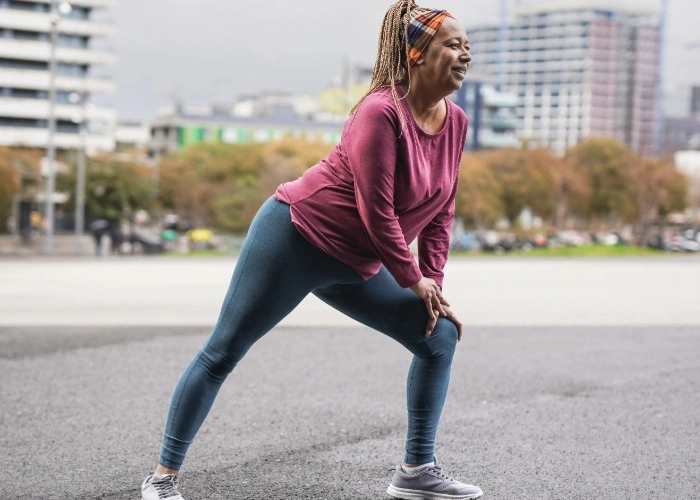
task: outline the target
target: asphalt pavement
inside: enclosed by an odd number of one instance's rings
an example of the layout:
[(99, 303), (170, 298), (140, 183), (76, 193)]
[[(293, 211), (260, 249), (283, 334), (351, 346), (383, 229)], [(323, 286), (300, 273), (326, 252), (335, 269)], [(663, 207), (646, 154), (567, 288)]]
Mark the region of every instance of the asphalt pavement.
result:
[[(503, 289), (500, 302), (476, 320), (465, 318), (466, 328), (454, 362), (451, 386), (438, 437), (437, 456), (452, 476), (482, 487), (485, 499), (699, 499), (700, 495), (700, 314), (687, 299), (697, 296), (698, 261), (557, 261), (485, 261), (454, 263), (449, 290), (466, 317), (483, 301), (473, 283), (486, 283), (485, 296)], [(104, 286), (91, 297), (79, 288), (97, 278), (99, 266), (112, 270), (113, 262), (51, 261), (0, 261), (0, 499), (139, 499), (139, 484), (155, 465), (170, 396), (180, 374), (207, 336), (212, 322), (185, 324), (168, 317), (150, 321), (169, 306), (147, 298), (157, 290), (173, 301), (195, 290), (191, 302), (206, 307), (228, 278), (200, 273), (203, 263), (177, 264), (179, 293), (172, 282), (149, 288), (150, 279), (165, 259), (118, 264), (123, 280), (141, 290), (138, 276), (148, 275), (137, 303), (125, 301), (122, 286)], [(280, 325), (255, 345), (227, 380), (183, 467), (181, 490), (186, 499), (389, 499), (385, 492), (394, 467), (402, 457), (405, 434), (405, 378), (411, 356), (390, 339), (326, 311), (313, 320), (316, 304), (305, 304), (299, 313), (308, 315)], [(16, 281), (14, 271), (33, 262), (45, 282)], [(633, 299), (621, 298), (619, 307), (608, 304), (612, 285), (618, 293), (632, 293), (647, 310), (629, 308)], [(597, 283), (600, 295), (587, 293), (596, 287), (584, 280), (578, 293), (566, 280), (587, 275)], [(573, 308), (562, 300), (544, 301), (557, 293), (580, 300)], [(660, 288), (639, 288), (637, 272), (644, 269), (644, 278)], [(535, 267), (545, 279), (538, 284), (525, 283)], [(111, 300), (116, 314), (105, 318), (90, 309), (106, 310)], [(519, 325), (513, 316), (533, 308), (549, 312), (524, 314)], [(519, 299), (514, 292), (526, 289), (531, 293)], [(219, 274), (230, 266), (216, 261)], [(654, 302), (665, 295), (666, 308)]]

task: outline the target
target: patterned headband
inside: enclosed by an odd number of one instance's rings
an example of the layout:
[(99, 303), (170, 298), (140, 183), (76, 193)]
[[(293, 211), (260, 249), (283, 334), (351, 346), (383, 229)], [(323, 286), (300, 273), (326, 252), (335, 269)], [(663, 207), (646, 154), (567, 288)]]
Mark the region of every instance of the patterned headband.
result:
[(451, 14), (444, 10), (430, 10), (420, 14), (411, 20), (408, 26), (408, 40), (410, 48), (409, 57), (409, 67), (412, 67), (426, 49), (438, 30), (441, 26), (447, 17), (454, 18)]

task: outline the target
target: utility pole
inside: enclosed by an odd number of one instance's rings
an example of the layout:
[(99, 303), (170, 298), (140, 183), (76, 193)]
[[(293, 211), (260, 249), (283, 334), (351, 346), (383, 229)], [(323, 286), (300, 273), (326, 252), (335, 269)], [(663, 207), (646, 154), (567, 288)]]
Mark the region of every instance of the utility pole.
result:
[(56, 66), (56, 50), (57, 28), (59, 16), (57, 8), (56, 0), (51, 0), (50, 7), (50, 46), (49, 69), (49, 99), (48, 122), (48, 131), (46, 173), (46, 200), (45, 221), (46, 225), (45, 254), (49, 256), (53, 254), (54, 216), (54, 209), (53, 200), (55, 188), (55, 162), (56, 150), (54, 140), (56, 125), (55, 110), (56, 90), (55, 86)]
[(76, 180), (75, 220), (76, 255), (82, 255), (82, 241), (85, 230), (85, 200), (86, 168), (86, 157), (87, 113), (87, 93), (84, 88), (80, 96), (81, 112), (78, 131), (80, 144), (78, 150)]

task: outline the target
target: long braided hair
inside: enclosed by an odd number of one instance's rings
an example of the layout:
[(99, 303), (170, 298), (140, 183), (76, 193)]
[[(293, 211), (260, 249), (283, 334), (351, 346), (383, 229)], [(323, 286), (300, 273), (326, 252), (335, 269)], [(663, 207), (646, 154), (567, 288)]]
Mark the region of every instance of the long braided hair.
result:
[(379, 88), (391, 86), (392, 96), (403, 122), (406, 118), (396, 87), (401, 84), (406, 84), (408, 89), (406, 95), (410, 92), (410, 81), (409, 60), (408, 27), (411, 19), (430, 10), (416, 5), (415, 0), (399, 0), (390, 6), (383, 20), (378, 45), (378, 51), (369, 90), (355, 105), (350, 112), (351, 117), (366, 97)]

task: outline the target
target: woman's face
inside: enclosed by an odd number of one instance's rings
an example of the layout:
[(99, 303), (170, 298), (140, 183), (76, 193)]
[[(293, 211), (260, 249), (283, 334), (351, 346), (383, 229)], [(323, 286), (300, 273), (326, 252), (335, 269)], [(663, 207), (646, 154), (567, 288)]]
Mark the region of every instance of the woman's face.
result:
[(468, 40), (464, 29), (456, 19), (447, 17), (427, 48), (415, 64), (414, 68), (420, 71), (421, 75), (420, 79), (432, 87), (443, 90), (448, 95), (461, 87), (471, 60)]

